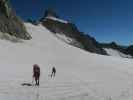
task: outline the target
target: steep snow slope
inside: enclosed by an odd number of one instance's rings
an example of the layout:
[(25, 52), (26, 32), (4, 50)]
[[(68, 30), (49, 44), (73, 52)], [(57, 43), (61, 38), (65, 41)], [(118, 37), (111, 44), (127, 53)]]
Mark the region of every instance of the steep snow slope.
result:
[[(99, 55), (86, 52), (78, 48), (69, 45), (62, 41), (57, 38), (41, 25), (37, 26), (34, 26), (30, 24), (26, 23), (26, 27), (33, 38), (29, 41), (24, 41), (21, 43), (14, 43), (4, 40), (0, 40), (0, 70), (0, 100), (132, 100), (133, 98), (133, 60), (128, 59), (124, 58), (118, 58)], [(41, 68), (41, 78), (40, 87), (22, 87), (20, 84), (24, 82), (32, 82), (32, 65), (35, 63), (39, 64)], [(49, 77), (52, 66), (55, 66), (57, 70), (57, 74), (54, 80)]]
[(104, 49), (107, 53), (108, 55), (113, 56), (126, 58), (132, 58), (132, 56), (130, 55), (125, 54), (117, 50), (109, 48), (104, 48)]

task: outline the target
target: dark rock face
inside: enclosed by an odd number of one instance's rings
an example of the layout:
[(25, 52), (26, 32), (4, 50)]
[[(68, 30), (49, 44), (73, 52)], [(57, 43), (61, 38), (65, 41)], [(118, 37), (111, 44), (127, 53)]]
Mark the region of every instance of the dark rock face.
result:
[(129, 55), (133, 56), (133, 45), (129, 46), (126, 50), (126, 54), (131, 54)]
[(55, 16), (57, 16), (55, 12), (54, 14), (52, 11), (52, 14), (47, 11), (46, 11), (45, 15), (41, 20), (42, 25), (43, 25), (48, 29), (54, 33), (56, 34), (57, 33), (62, 34), (66, 36), (76, 40), (79, 43), (77, 44), (81, 44), (82, 45), (78, 46), (75, 44), (71, 44), (77, 47), (81, 48), (88, 51), (100, 54), (104, 54), (105, 55), (106, 53), (100, 46), (98, 42), (93, 38), (88, 35), (86, 35), (82, 32), (81, 32), (77, 29), (76, 25), (68, 22), (69, 23), (65, 23), (55, 20), (50, 19), (46, 18), (49, 16), (50, 13), (50, 17), (53, 16), (51, 17), (60, 18)]
[(31, 37), (27, 32), (25, 26), (24, 27), (23, 23), (20, 18), (16, 16), (15, 12), (13, 11), (9, 5), (9, 0), (0, 0), (0, 31), (3, 33), (7, 33), (18, 38), (25, 39), (27, 40), (32, 38)]

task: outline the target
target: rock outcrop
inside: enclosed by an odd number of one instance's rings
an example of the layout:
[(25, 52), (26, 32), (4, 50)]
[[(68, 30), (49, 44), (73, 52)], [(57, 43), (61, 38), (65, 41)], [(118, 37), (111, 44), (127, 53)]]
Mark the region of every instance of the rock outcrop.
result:
[(0, 0), (0, 31), (4, 34), (9, 34), (18, 38), (29, 40), (27, 39), (31, 39), (31, 37), (26, 30), (25, 26), (24, 25), (22, 20), (17, 16), (16, 17), (15, 11), (13, 11), (10, 5), (9, 0)]

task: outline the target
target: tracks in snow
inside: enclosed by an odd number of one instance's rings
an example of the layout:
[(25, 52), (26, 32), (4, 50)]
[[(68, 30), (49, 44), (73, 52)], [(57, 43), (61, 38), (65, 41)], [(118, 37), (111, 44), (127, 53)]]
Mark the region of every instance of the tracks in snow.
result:
[(0, 100), (87, 100), (88, 96), (88, 94), (87, 87), (83, 84), (80, 82), (45, 82), (45, 84), (44, 84), (39, 87), (31, 87), (23, 86), (25, 87), (20, 86), (16, 86), (12, 84), (12, 85), (8, 83), (4, 84), (0, 84), (1, 85), (0, 88)]

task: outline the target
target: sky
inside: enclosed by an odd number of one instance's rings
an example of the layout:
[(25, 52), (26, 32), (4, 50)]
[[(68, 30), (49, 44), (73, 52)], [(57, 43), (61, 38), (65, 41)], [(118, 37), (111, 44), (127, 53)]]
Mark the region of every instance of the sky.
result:
[(39, 19), (43, 16), (45, 11), (47, 8), (51, 8), (55, 10), (58, 15), (59, 16), (64, 19), (67, 20), (69, 20), (76, 24), (79, 30), (96, 38), (96, 40), (100, 42), (104, 42), (108, 43), (109, 42), (114, 41), (121, 45), (129, 45), (133, 44), (133, 0), (10, 0), (13, 8), (16, 12), (18, 16), (20, 16), (23, 20), (27, 20), (29, 18), (35, 19), (35, 20)]

